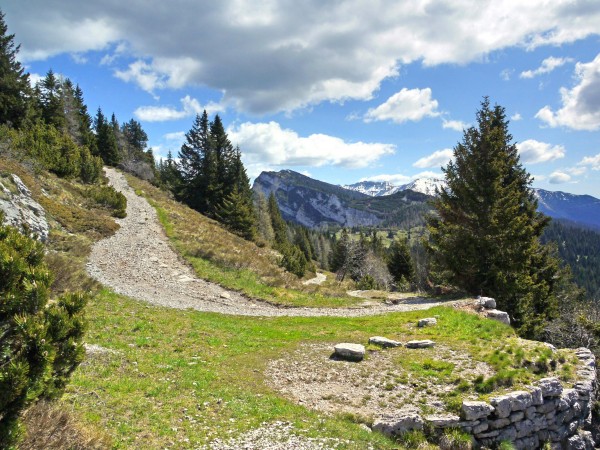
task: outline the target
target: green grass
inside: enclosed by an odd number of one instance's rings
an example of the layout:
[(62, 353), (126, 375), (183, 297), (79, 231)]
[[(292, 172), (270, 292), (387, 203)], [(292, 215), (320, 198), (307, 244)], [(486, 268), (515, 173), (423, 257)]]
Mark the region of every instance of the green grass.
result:
[[(439, 315), (437, 327), (418, 329), (413, 324), (425, 315), (422, 311), (361, 318), (265, 318), (228, 316), (155, 307), (104, 290), (88, 307), (89, 325), (87, 341), (119, 352), (115, 354), (93, 356), (78, 369), (63, 401), (90, 427), (106, 429), (116, 448), (165, 448), (192, 448), (205, 444), (215, 438), (241, 434), (266, 422), (280, 420), (292, 422), (296, 428), (310, 436), (349, 439), (348, 448), (398, 448), (396, 444), (376, 433), (365, 433), (349, 415), (327, 416), (303, 407), (275, 392), (264, 383), (268, 360), (281, 358), (305, 342), (367, 342), (370, 336), (381, 335), (404, 341), (415, 338), (430, 338), (449, 347), (468, 352), (478, 360), (494, 361), (494, 352), (484, 353), (480, 348), (515, 339), (513, 331), (504, 325), (449, 308), (439, 307), (428, 311), (427, 315)], [(435, 360), (430, 350), (385, 349), (407, 355), (395, 361), (393, 369), (417, 380), (435, 379), (450, 383), (457, 382), (453, 362)], [(458, 383), (454, 400), (458, 405), (466, 387)], [(525, 349), (524, 354), (528, 358), (535, 353), (535, 349)]]

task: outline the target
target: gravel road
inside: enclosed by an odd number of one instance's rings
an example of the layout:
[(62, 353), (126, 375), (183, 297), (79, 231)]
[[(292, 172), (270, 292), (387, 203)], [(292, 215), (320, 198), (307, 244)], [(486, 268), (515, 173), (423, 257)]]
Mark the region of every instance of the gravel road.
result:
[(87, 266), (88, 273), (104, 285), (121, 294), (157, 305), (181, 309), (191, 308), (201, 311), (250, 316), (362, 316), (429, 308), (441, 304), (431, 299), (414, 298), (404, 304), (345, 308), (299, 308), (277, 307), (261, 301), (253, 300), (237, 292), (225, 289), (216, 284), (199, 279), (193, 271), (171, 247), (154, 209), (145, 198), (136, 195), (121, 173), (111, 168), (104, 168), (112, 186), (127, 197), (127, 218), (117, 220), (121, 228), (114, 235), (98, 242), (93, 246)]

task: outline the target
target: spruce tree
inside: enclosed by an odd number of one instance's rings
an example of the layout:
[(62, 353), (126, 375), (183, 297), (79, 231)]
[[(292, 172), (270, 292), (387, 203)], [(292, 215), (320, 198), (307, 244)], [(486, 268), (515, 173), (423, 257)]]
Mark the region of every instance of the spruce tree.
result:
[(238, 190), (235, 185), (233, 191), (222, 200), (216, 211), (216, 215), (217, 219), (233, 232), (248, 240), (253, 240), (256, 233), (256, 229), (255, 218), (251, 200), (248, 199), (247, 196)]
[(272, 228), (274, 233), (274, 243), (275, 248), (282, 247), (290, 244), (287, 235), (287, 226), (281, 215), (281, 213), (277, 201), (273, 192), (271, 192), (268, 201), (268, 208), (271, 219)]
[(388, 269), (393, 278), (396, 283), (400, 283), (413, 280), (414, 274), (414, 270), (408, 245), (407, 240), (399, 238), (390, 243), (389, 254), (387, 264)]
[(120, 156), (118, 146), (115, 136), (113, 127), (109, 121), (108, 123), (100, 107), (98, 109), (94, 125), (96, 133), (96, 139), (98, 156), (100, 156), (106, 165), (115, 166), (120, 162)]
[(65, 115), (65, 109), (64, 98), (62, 90), (63, 83), (54, 73), (51, 68), (42, 80), (36, 85), (39, 93), (38, 100), (42, 118), (45, 123), (53, 126), (61, 131), (67, 129), (67, 119)]
[(442, 188), (439, 197), (433, 202), (438, 214), (429, 220), (430, 247), (438, 264), (449, 275), (449, 281), (473, 295), (480, 294), (495, 297), (499, 308), (508, 312), (523, 335), (534, 336), (546, 320), (555, 315), (556, 303), (552, 281), (556, 271), (553, 256), (540, 244), (539, 238), (549, 219), (537, 212), (537, 202), (530, 186), (532, 179), (520, 162), (516, 146), (512, 141), (504, 109), (498, 105), (492, 107), (486, 97), (477, 115), (477, 126), (464, 131), (463, 141), (454, 148), (454, 161), (443, 168), (448, 188)]
[(20, 46), (14, 43), (14, 34), (8, 34), (8, 28), (4, 19), (4, 13), (0, 10), (0, 124), (7, 124), (14, 127), (19, 128), (27, 116), (28, 110), (28, 98), (31, 92), (29, 81), (29, 74), (25, 72), (20, 62), (16, 59)]

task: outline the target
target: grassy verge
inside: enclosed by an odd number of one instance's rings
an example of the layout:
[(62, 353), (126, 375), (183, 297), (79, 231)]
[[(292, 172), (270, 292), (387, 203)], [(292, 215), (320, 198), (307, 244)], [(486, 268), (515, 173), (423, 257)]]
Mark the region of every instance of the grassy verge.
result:
[[(288, 306), (329, 307), (346, 307), (359, 304), (363, 300), (345, 295), (350, 284), (330, 281), (321, 286), (313, 285), (304, 286), (300, 280), (277, 265), (278, 255), (270, 248), (261, 248), (225, 230), (216, 222), (169, 198), (167, 194), (147, 183), (128, 175), (127, 180), (137, 193), (144, 195), (157, 210), (158, 217), (175, 250), (192, 265), (199, 277), (217, 283), (226, 288), (237, 290), (253, 298), (260, 299), (276, 305)], [(328, 279), (333, 280), (334, 274), (328, 274)]]
[[(431, 310), (364, 318), (248, 318), (159, 308), (103, 291), (88, 308), (90, 322), (88, 341), (106, 348), (109, 352), (91, 355), (75, 374), (64, 401), (89, 426), (108, 430), (116, 448), (195, 448), (216, 439), (239, 435), (265, 422), (288, 421), (307, 436), (348, 439), (340, 448), (394, 448), (398, 445), (375, 433), (367, 433), (346, 415), (328, 416), (302, 407), (284, 398), (264, 383), (268, 360), (281, 358), (305, 342), (366, 342), (371, 335), (382, 335), (403, 341), (411, 339), (432, 339), (448, 347), (468, 353), (473, 359), (503, 369), (511, 367), (520, 373), (513, 378), (513, 388), (547, 374), (531, 370), (523, 361), (535, 361), (542, 351), (538, 345), (520, 344), (511, 329), (498, 323), (449, 308), (438, 307)], [(431, 352), (402, 350), (391, 368), (414, 380), (436, 379), (454, 385), (461, 396), (478, 396), (475, 375), (463, 374), (458, 381), (451, 361), (437, 361)], [(512, 347), (521, 357), (499, 362), (496, 349), (499, 342)], [(422, 329), (415, 327), (415, 322), (426, 314), (438, 315), (438, 326)]]

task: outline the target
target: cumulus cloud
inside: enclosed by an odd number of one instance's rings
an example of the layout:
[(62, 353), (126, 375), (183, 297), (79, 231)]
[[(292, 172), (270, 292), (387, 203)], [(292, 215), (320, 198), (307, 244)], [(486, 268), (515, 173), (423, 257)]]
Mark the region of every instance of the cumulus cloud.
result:
[(552, 184), (562, 184), (571, 181), (571, 176), (568, 174), (564, 172), (560, 171), (554, 171), (549, 177), (549, 182)]
[(575, 75), (578, 82), (572, 89), (562, 87), (560, 91), (562, 103), (562, 107), (555, 112), (548, 106), (545, 106), (537, 112), (536, 117), (551, 127), (563, 126), (577, 130), (589, 130), (591, 131), (600, 129), (600, 54), (598, 54), (594, 60), (588, 63), (577, 62), (575, 69)]
[(462, 131), (468, 128), (469, 124), (458, 120), (449, 120), (443, 119), (443, 121), (442, 125), (443, 129), (451, 129), (457, 131)]
[(587, 156), (582, 159), (578, 164), (578, 166), (589, 167), (594, 170), (600, 170), (600, 153), (599, 153), (594, 156)]
[(517, 112), (512, 116), (510, 118), (511, 121), (518, 121), (522, 120), (522, 116), (521, 114)]
[(132, 2), (105, 0), (101, 2), (28, 0), (25, 8), (22, 2), (14, 1), (3, 4), (7, 22), (22, 44), (21, 58), (39, 60), (63, 53), (85, 54), (89, 50), (106, 51), (113, 45), (125, 43), (128, 58), (108, 59), (123, 78), (153, 92), (178, 86), (200, 85), (223, 92), (225, 102), (247, 112), (260, 114), (278, 111), (288, 111), (324, 101), (364, 100), (372, 98), (383, 80), (397, 75), (399, 66), (417, 61), (427, 66), (449, 63), (461, 64), (481, 60), (491, 52), (516, 46), (534, 48), (543, 45), (568, 43), (600, 32), (600, 5), (587, 1), (503, 0), (482, 3), (475, 8), (470, 0), (416, 0), (412, 2), (384, 1), (378, 8), (365, 1), (326, 3), (315, 0), (292, 2), (277, 0), (266, 2), (190, 2), (186, 0)]
[(212, 102), (207, 103), (205, 106), (201, 106), (198, 100), (188, 95), (181, 99), (181, 109), (168, 106), (142, 106), (137, 108), (134, 112), (135, 117), (143, 121), (154, 122), (158, 122), (176, 120), (202, 113), (205, 108), (209, 114), (221, 112), (224, 109), (222, 105)]
[(534, 70), (529, 70), (521, 72), (520, 78), (530, 79), (543, 74), (549, 73), (561, 66), (574, 60), (571, 58), (566, 58), (548, 57), (542, 61), (541, 66)]
[(350, 168), (356, 168), (367, 167), (385, 155), (394, 153), (396, 147), (390, 144), (379, 143), (347, 142), (337, 137), (321, 134), (313, 134), (306, 137), (299, 136), (295, 131), (281, 128), (279, 123), (272, 121), (268, 123), (254, 123), (246, 122), (227, 130), (230, 139), (234, 145), (239, 145), (243, 152), (245, 164), (279, 166), (307, 166), (318, 167), (328, 165)]
[(535, 140), (529, 139), (517, 144), (518, 151), (523, 162), (529, 164), (534, 164), (551, 161), (557, 159), (563, 158), (565, 155), (565, 148), (561, 145), (553, 145)]
[(448, 148), (439, 150), (425, 157), (421, 158), (414, 163), (413, 166), (419, 168), (431, 168), (435, 167), (438, 168), (447, 164), (453, 157), (453, 150)]
[(435, 117), (440, 115), (437, 100), (431, 98), (432, 93), (430, 88), (420, 89), (410, 89), (405, 88), (390, 97), (382, 104), (374, 108), (369, 109), (365, 115), (364, 120), (367, 122), (389, 120), (399, 124), (408, 121), (419, 121), (426, 117)]

